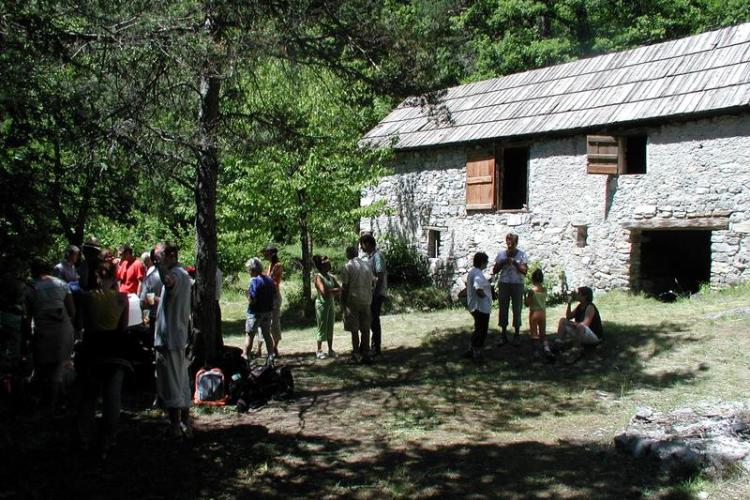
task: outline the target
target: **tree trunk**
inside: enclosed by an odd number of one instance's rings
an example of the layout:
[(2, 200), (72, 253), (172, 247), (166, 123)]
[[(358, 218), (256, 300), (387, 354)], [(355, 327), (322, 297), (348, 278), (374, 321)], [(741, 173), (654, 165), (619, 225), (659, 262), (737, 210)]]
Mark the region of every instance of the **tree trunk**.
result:
[(312, 318), (314, 311), (314, 306), (312, 298), (311, 273), (312, 273), (312, 242), (307, 221), (307, 211), (305, 205), (306, 202), (304, 190), (298, 190), (297, 195), (299, 212), (298, 219), (300, 235), (300, 241), (302, 253), (303, 281), (302, 291), (303, 301), (303, 316), (306, 318)]
[(552, 30), (552, 21), (553, 9), (552, 0), (546, 0), (542, 2), (544, 8), (543, 12), (539, 16), (537, 20), (537, 27), (541, 38), (546, 39), (551, 38)]
[(217, 182), (219, 167), (219, 153), (216, 142), (219, 111), (219, 96), (221, 81), (215, 67), (206, 63), (206, 68), (201, 76), (200, 85), (200, 98), (199, 121), (200, 146), (196, 175), (195, 195), (196, 209), (195, 227), (196, 231), (196, 268), (195, 297), (193, 312), (193, 344), (191, 349), (193, 367), (199, 367), (204, 364), (214, 364), (219, 357), (222, 341), (220, 333), (216, 327), (216, 279), (217, 257), (216, 214)]
[(583, 55), (587, 55), (591, 52), (593, 44), (591, 28), (589, 21), (587, 8), (584, 2), (580, 2), (575, 8), (576, 25), (575, 29), (576, 37)]

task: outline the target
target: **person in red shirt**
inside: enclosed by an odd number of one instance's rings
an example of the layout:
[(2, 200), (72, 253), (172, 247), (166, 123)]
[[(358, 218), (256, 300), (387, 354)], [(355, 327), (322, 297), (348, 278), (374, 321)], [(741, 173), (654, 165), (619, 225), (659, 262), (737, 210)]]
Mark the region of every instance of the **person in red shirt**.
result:
[(134, 257), (132, 248), (126, 244), (123, 248), (121, 261), (118, 265), (116, 275), (119, 282), (119, 291), (122, 293), (128, 293), (139, 294), (141, 284), (145, 276), (145, 267), (142, 261)]

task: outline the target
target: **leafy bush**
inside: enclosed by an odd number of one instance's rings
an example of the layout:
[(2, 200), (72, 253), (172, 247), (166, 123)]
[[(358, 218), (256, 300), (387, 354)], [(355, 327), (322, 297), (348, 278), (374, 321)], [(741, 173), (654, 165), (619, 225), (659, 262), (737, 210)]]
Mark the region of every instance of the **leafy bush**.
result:
[(86, 227), (86, 238), (90, 235), (95, 236), (103, 247), (115, 250), (119, 245), (126, 244), (131, 245), (136, 256), (151, 249), (156, 243), (166, 240), (176, 243), (180, 249), (180, 261), (187, 265), (193, 265), (195, 260), (194, 250), (195, 246), (195, 234), (192, 228), (169, 227), (157, 218), (148, 214), (140, 212), (134, 212), (134, 224), (127, 224), (118, 223), (104, 216), (99, 216), (92, 219)]
[(386, 258), (388, 275), (388, 281), (389, 285), (404, 285), (416, 287), (430, 284), (429, 266), (426, 258), (420, 253), (416, 247), (408, 242), (403, 237), (387, 235), (383, 238), (383, 242), (381, 250)]
[(552, 270), (545, 270), (539, 261), (533, 261), (529, 263), (524, 285), (526, 289), (531, 289), (532, 285), (531, 277), (534, 271), (541, 268), (544, 274), (544, 285), (547, 291), (547, 305), (552, 306), (564, 303), (567, 300), (568, 288), (566, 276), (564, 271), (555, 274)]
[(393, 287), (388, 289), (388, 297), (383, 306), (383, 312), (386, 314), (393, 314), (416, 311), (431, 311), (453, 307), (449, 291), (444, 288), (433, 286), (424, 286), (418, 287), (406, 285)]

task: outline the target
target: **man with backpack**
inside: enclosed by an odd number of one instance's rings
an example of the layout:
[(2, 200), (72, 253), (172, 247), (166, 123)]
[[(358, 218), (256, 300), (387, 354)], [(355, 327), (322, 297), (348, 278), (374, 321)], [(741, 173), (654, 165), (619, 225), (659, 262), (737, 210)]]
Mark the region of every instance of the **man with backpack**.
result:
[(275, 292), (276, 288), (273, 279), (264, 274), (262, 262), (257, 258), (252, 258), (246, 262), (246, 267), (251, 276), (247, 291), (248, 304), (246, 320), (246, 339), (244, 353), (247, 360), (251, 360), (253, 340), (259, 328), (264, 341), (265, 341), (268, 355), (267, 360), (270, 365), (274, 359), (275, 346), (271, 330)]

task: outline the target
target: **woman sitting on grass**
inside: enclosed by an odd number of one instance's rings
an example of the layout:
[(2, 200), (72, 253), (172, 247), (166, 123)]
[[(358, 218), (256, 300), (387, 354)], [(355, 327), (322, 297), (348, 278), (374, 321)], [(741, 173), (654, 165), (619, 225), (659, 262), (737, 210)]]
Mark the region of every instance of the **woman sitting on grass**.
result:
[[(333, 275), (329, 274), (331, 269), (331, 263), (327, 256), (313, 255), (313, 262), (318, 272), (315, 278), (315, 286), (317, 291), (317, 295), (315, 303), (315, 308), (317, 328), (316, 332), (317, 344), (316, 358), (323, 359), (327, 357), (335, 357), (335, 352), (332, 347), (333, 329), (335, 319), (334, 298), (340, 295), (341, 289), (337, 281)], [(322, 344), (325, 340), (328, 345), (328, 355), (322, 351)]]
[[(576, 348), (568, 358), (568, 362), (576, 362), (582, 354), (580, 347), (597, 345), (602, 341), (603, 329), (600, 314), (593, 302), (593, 290), (589, 287), (579, 287), (575, 293), (568, 299), (565, 318), (561, 318), (558, 325), (557, 338), (563, 345), (571, 345)], [(579, 304), (571, 311), (571, 304), (577, 297)]]

